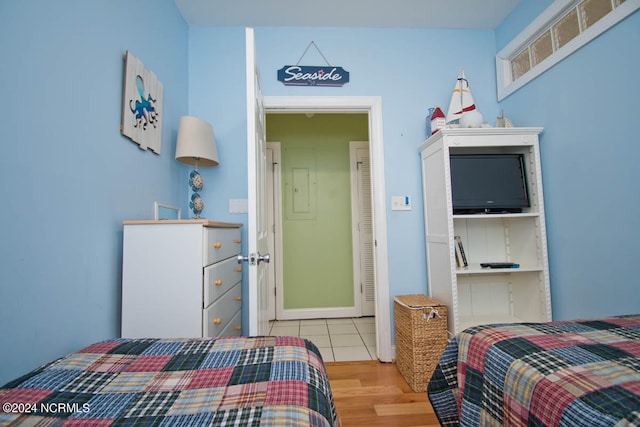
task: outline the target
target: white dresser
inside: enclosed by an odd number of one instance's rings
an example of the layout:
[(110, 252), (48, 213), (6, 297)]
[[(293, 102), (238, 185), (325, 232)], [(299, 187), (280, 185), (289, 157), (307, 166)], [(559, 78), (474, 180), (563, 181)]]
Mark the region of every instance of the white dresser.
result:
[(125, 338), (144, 338), (213, 337), (235, 335), (241, 335), (241, 292), (242, 268), (235, 259), (241, 250), (240, 224), (218, 222), (206, 220), (125, 221), (123, 239), (122, 315), (121, 335)]

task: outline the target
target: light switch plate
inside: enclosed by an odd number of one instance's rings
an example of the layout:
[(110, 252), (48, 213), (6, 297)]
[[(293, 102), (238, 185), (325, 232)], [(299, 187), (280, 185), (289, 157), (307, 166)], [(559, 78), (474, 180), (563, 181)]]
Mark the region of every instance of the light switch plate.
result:
[(411, 209), (411, 199), (408, 195), (406, 196), (392, 196), (392, 204), (391, 208), (392, 210), (401, 211), (410, 211)]

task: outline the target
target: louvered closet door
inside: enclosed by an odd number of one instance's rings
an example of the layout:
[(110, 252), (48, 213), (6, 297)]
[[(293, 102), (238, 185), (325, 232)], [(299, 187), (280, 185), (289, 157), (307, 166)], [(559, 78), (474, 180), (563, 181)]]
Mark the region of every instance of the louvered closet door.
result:
[(356, 149), (357, 162), (358, 166), (357, 171), (357, 191), (359, 215), (359, 225), (358, 230), (360, 259), (359, 266), (360, 270), (362, 315), (367, 316), (375, 315), (375, 291), (374, 268), (374, 249), (373, 228), (372, 205), (372, 192), (368, 143), (364, 143), (364, 147), (362, 146)]

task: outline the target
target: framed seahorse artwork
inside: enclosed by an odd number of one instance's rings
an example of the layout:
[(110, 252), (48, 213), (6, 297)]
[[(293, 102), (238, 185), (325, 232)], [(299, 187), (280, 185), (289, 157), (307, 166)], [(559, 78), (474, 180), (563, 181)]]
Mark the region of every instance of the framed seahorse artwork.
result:
[(163, 89), (162, 84), (151, 70), (146, 69), (143, 62), (127, 51), (124, 58), (125, 66), (123, 88), (123, 101), (122, 110), (121, 133), (136, 143), (144, 150), (149, 149), (159, 155), (161, 150), (162, 111)]

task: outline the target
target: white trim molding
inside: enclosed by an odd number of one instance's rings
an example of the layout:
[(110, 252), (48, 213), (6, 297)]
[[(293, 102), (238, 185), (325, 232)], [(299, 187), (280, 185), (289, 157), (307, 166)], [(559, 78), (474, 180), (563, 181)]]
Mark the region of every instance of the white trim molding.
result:
[(376, 313), (376, 333), (378, 358), (384, 362), (391, 362), (393, 358), (391, 339), (391, 308), (390, 304), (387, 237), (385, 183), (384, 164), (384, 153), (382, 123), (382, 97), (375, 96), (264, 96), (264, 105), (266, 113), (321, 112), (367, 112), (369, 116), (369, 132), (373, 202), (373, 215), (375, 247)]
[(291, 309), (283, 309), (278, 320), (287, 320), (310, 319), (333, 318), (346, 318), (359, 317), (355, 307), (328, 307), (326, 308), (313, 308)]
[(592, 25), (582, 31), (575, 37), (539, 63), (532, 66), (530, 70), (514, 80), (512, 72), (512, 59), (529, 45), (540, 35), (561, 18), (570, 10), (578, 6), (584, 0), (556, 0), (517, 36), (500, 51), (496, 57), (497, 97), (499, 102), (504, 99), (594, 39), (640, 8), (640, 0), (628, 0), (621, 2), (614, 0), (614, 9)]

